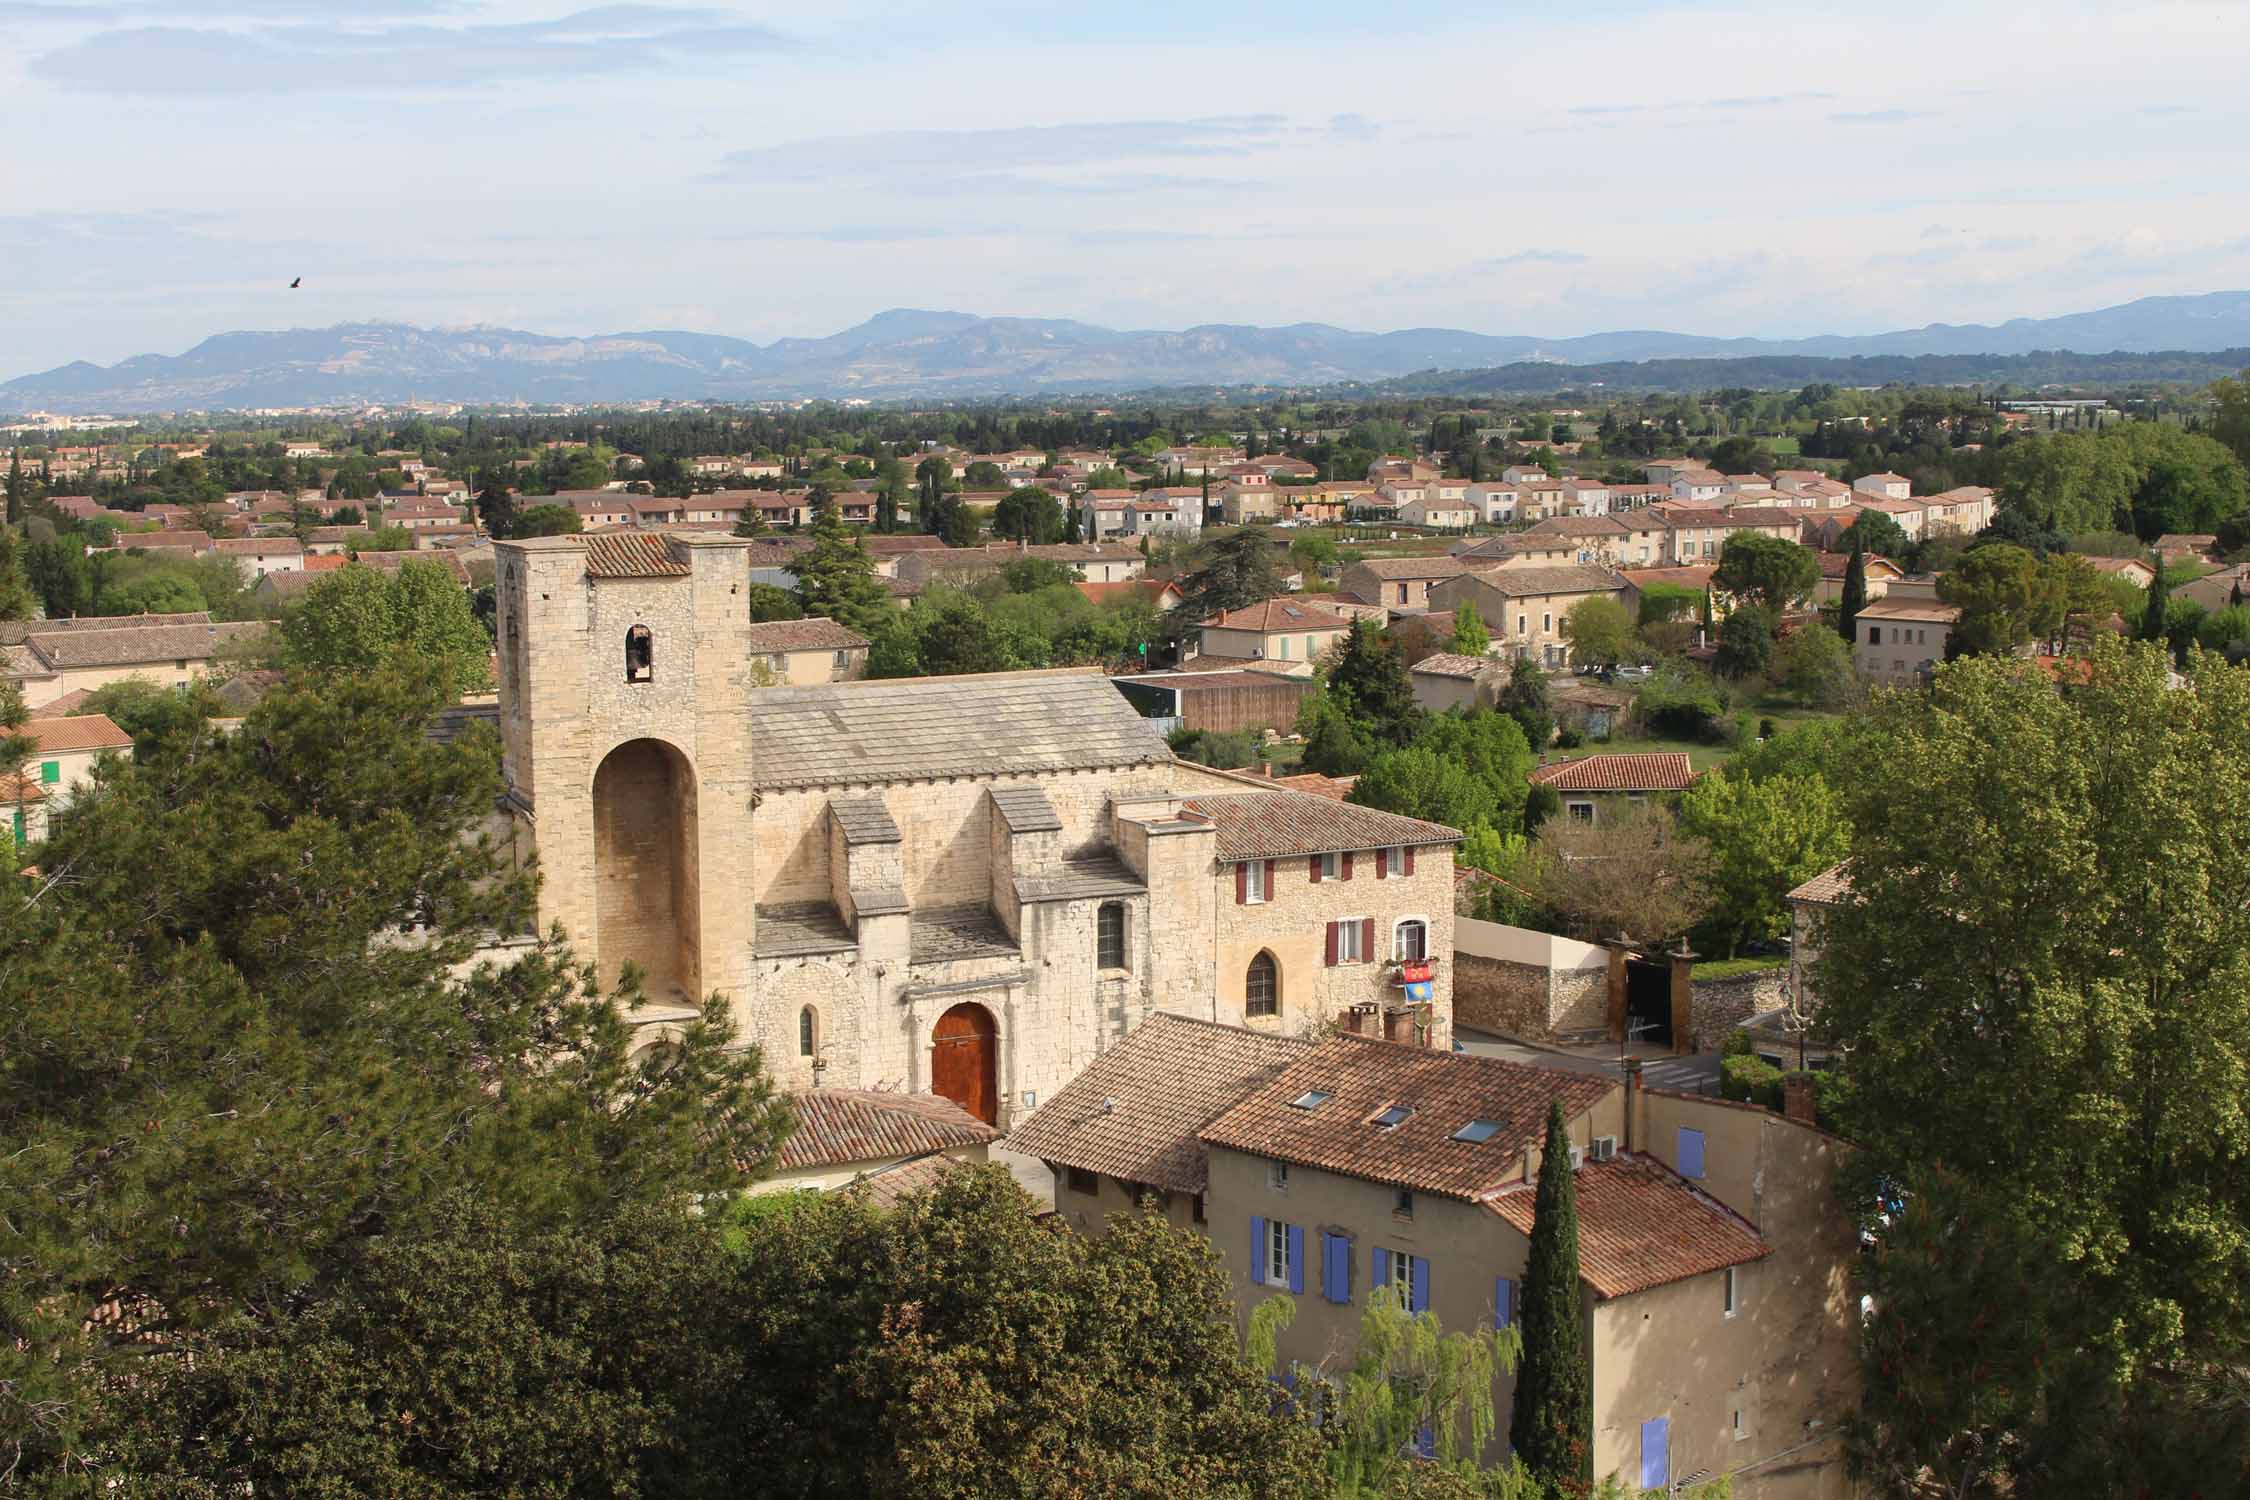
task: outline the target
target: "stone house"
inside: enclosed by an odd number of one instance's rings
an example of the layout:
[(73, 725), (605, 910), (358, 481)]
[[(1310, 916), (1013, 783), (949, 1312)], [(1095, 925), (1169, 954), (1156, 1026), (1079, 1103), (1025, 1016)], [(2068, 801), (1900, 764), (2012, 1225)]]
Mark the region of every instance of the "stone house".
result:
[(1411, 665), (1408, 673), (1416, 703), (1430, 712), (1441, 713), (1456, 708), (1471, 710), (1492, 707), (1510, 675), (1506, 663), (1496, 657), (1437, 652)]
[(1688, 790), (1698, 778), (1687, 752), (1646, 752), (1642, 753), (1599, 753), (1542, 764), (1529, 773), (1531, 784), (1551, 786), (1561, 798), (1565, 815), (1590, 823), (1615, 815), (1619, 804), (1644, 803), (1652, 796), (1667, 796)]
[(752, 623), (744, 639), (754, 667), (762, 666), (774, 685), (797, 685), (855, 680), (864, 676), (870, 642), (864, 637), (828, 618), (814, 617), (805, 619)]
[(1960, 614), (1960, 608), (1926, 595), (1907, 596), (1906, 585), (1894, 582), (1885, 597), (1866, 605), (1857, 616), (1853, 662), (1863, 680), (1885, 686), (1911, 685), (1945, 659), (1947, 639)]
[[(1056, 1172), (1058, 1211), (1085, 1233), (1103, 1232), (1102, 1208), (1137, 1201), (1142, 1184), (1163, 1191), (1165, 1212), (1208, 1233), (1220, 1252), (1240, 1319), (1277, 1292), (1294, 1298), (1298, 1315), (1278, 1338), (1279, 1376), (1304, 1400), (1354, 1343), (1367, 1297), (1379, 1287), (1449, 1331), (1511, 1325), (1516, 1319), (1548, 1108), (1558, 1102), (1569, 1125), (1578, 1194), (1582, 1308), (1592, 1382), (1595, 1474), (1662, 1491), (1691, 1474), (1727, 1474), (1743, 1500), (1826, 1500), (1851, 1494), (1833, 1429), (1856, 1398), (1855, 1228), (1832, 1196), (1838, 1142), (1807, 1125), (1756, 1108), (1644, 1087), (1635, 1068), (1623, 1080), (1472, 1055), (1423, 1052), (1346, 1034), (1290, 1050), (1179, 1023), (1154, 1023), (1102, 1056), (1018, 1137)], [(1511, 1409), (1513, 1376), (1494, 1377), (1494, 1410)], [(1504, 1426), (1479, 1459), (1505, 1453)]]
[(1353, 621), (1328, 610), (1291, 599), (1276, 599), (1226, 612), (1200, 623), (1198, 655), (1266, 663), (1277, 669), (1309, 676), (1315, 663), (1344, 641), (1353, 628)]
[(609, 983), (629, 961), (645, 975), (642, 1001), (629, 1013), (646, 1046), (657, 1045), (713, 991), (727, 997), (744, 1040), (761, 1045), (781, 1087), (887, 1089), (944, 1096), (986, 1123), (1009, 1127), (1157, 1008), (1294, 1035), (1344, 1018), (1438, 1047), (1449, 1045), (1449, 966), (1407, 988), (1394, 967), (1354, 952), (1451, 952), (1450, 853), (1457, 831), (1186, 764), (1101, 674), (1075, 670), (756, 688), (742, 597), (751, 545), (721, 535), (625, 533), (506, 541), (496, 544), (500, 686), (494, 703), (463, 712), (498, 721), (507, 791), (504, 841), (542, 866), (539, 925), (557, 924)]
[(1430, 608), (1430, 591), (1437, 585), (1464, 572), (1467, 565), (1452, 557), (1425, 556), (1363, 560), (1342, 571), (1339, 588), (1371, 604), (1381, 604), (1394, 611)]
[(263, 622), (214, 623), (205, 611), (184, 614), (11, 622), (0, 629), (0, 648), (6, 659), (0, 675), (19, 684), (26, 706), (34, 711), (66, 695), (129, 679), (176, 687), (206, 675), (213, 658), (228, 648), (261, 637), (269, 627)]
[(1575, 564), (1548, 566), (1501, 566), (1457, 574), (1429, 590), (1428, 608), (1449, 613), (1465, 602), (1474, 606), (1496, 643), (1513, 656), (1533, 658), (1549, 668), (1565, 665), (1568, 649), (1560, 630), (1570, 608), (1589, 596), (1621, 599), (1625, 582), (1616, 572), (1596, 566)]

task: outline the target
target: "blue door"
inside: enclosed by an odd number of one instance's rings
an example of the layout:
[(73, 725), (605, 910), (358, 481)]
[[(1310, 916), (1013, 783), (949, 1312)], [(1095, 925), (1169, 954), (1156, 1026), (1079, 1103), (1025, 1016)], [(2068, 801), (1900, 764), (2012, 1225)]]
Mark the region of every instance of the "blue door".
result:
[(1641, 1489), (1665, 1489), (1669, 1484), (1668, 1435), (1668, 1417), (1658, 1417), (1642, 1422), (1641, 1427)]

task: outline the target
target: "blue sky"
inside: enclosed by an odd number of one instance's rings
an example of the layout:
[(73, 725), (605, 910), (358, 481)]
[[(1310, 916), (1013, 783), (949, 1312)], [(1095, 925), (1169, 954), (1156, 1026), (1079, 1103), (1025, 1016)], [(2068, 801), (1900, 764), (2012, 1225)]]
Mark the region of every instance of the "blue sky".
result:
[(2229, 3), (1663, 4), (1114, 4), (591, 4), (525, 0), (0, 0), (0, 377), (65, 362), (181, 350), (211, 332), (380, 318), (568, 333), (680, 327), (757, 339), (827, 334), (894, 305), (1064, 318), (1128, 327), (1321, 321), (1368, 329), (1432, 325), (1559, 336), (1631, 326), (1774, 336), (2051, 315), (2156, 294), (2250, 287), (2250, 211), (2235, 144), (2250, 135), (2250, 6)]

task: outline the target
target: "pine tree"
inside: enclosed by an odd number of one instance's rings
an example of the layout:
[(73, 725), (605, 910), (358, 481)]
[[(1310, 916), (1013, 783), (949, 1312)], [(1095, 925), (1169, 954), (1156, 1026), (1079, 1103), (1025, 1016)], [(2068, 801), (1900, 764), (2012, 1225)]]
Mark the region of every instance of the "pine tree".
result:
[(1330, 671), (1328, 692), (1363, 737), (1376, 746), (1408, 746), (1422, 727), (1425, 715), (1416, 702), (1399, 643), (1379, 637), (1367, 621), (1357, 620), (1338, 652)]
[(2154, 575), (2146, 593), (2146, 605), (2137, 635), (2138, 639), (2161, 642), (2167, 639), (2166, 620), (2168, 609), (2168, 592), (2161, 555), (2151, 553), (2150, 565)]
[(806, 614), (824, 616), (870, 637), (894, 611), (888, 590), (875, 574), (873, 561), (841, 521), (839, 510), (831, 505), (820, 510), (812, 526), (813, 547), (791, 565), (798, 578), (797, 601)]
[(1531, 1475), (1562, 1494), (1584, 1494), (1591, 1481), (1591, 1385), (1582, 1331), (1578, 1224), (1567, 1122), (1558, 1099), (1550, 1107), (1519, 1311), (1524, 1347), (1517, 1379), (1510, 1436), (1512, 1447)]
[(1066, 544), (1080, 544), (1083, 540), (1079, 510), (1074, 505), (1067, 509), (1062, 541)]
[(1847, 643), (1856, 643), (1856, 620), (1867, 602), (1864, 550), (1855, 544), (1850, 554), (1844, 581), (1837, 620), (1838, 631)]

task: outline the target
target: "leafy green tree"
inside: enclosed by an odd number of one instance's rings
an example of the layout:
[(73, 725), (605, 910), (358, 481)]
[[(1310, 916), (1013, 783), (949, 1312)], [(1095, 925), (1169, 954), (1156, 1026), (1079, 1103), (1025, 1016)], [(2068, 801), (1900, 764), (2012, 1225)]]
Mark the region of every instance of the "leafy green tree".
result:
[(12, 527), (22, 524), (25, 498), (30, 486), (22, 471), (20, 447), (11, 447), (9, 467), (5, 482), (6, 524)]
[(876, 574), (874, 562), (854, 534), (847, 529), (832, 506), (818, 516), (812, 526), (813, 547), (792, 560), (791, 568), (797, 578), (796, 601), (806, 616), (824, 616), (872, 638), (875, 632), (896, 610), (887, 588)]
[(2142, 538), (2152, 539), (2167, 533), (2212, 533), (2220, 522), (2250, 508), (2250, 481), (2246, 481), (2243, 463), (2223, 444), (2206, 435), (2162, 422), (2125, 422), (2105, 431), (2098, 440), (2119, 446), (2137, 475), (2131, 510), (2134, 527)]
[(1065, 526), (1063, 507), (1049, 491), (1034, 485), (1028, 485), (1011, 492), (995, 506), (991, 528), (994, 536), (1024, 541), (1036, 545), (1051, 544), (1061, 540)]
[(580, 534), (583, 529), (582, 519), (573, 507), (549, 503), (526, 507), (516, 514), (506, 535), (517, 538)]
[(939, 1500), (1031, 1500), (1079, 1495), (1288, 1495), (1314, 1492), (1322, 1464), (1318, 1436), (1279, 1408), (1267, 1379), (1240, 1351), (1224, 1276), (1210, 1241), (1147, 1212), (1117, 1217), (1100, 1238), (1056, 1233), (1033, 1217), (1031, 1201), (999, 1167), (967, 1167), (885, 1213), (857, 1193), (818, 1194), (781, 1213), (747, 1213), (734, 1220), (745, 1346), (756, 1352), (729, 1405), (746, 1450), (739, 1468), (772, 1493), (837, 1498), (891, 1494)]
[(1310, 696), (1299, 717), (1298, 731), (1307, 741), (1300, 761), (1306, 770), (1336, 777), (1355, 775), (1364, 770), (1372, 754), (1349, 714), (1323, 691)]
[(963, 472), (962, 481), (965, 488), (971, 490), (995, 490), (1005, 488), (1008, 482), (1005, 472), (995, 463), (981, 460), (968, 464)]
[[(1886, 697), (1870, 711), (1869, 734), (1884, 753), (1862, 758), (1844, 791), (1853, 828), (1851, 899), (1829, 913), (1813, 977), (1853, 1101), (1845, 1127), (1858, 1146), (1843, 1190), (1856, 1212), (1884, 1191), (1932, 1208), (1880, 1232), (1910, 1282), (1880, 1271), (1870, 1287), (1909, 1294), (1882, 1305), (1866, 1371), (1878, 1441), (1862, 1443), (1892, 1473), (1911, 1463), (1953, 1476), (1968, 1462), (2000, 1471), (2011, 1494), (2180, 1493), (2143, 1472), (2116, 1483), (2116, 1466), (2208, 1455), (2213, 1433), (2240, 1432), (2240, 1399), (2203, 1404), (2213, 1382), (2237, 1381), (2249, 1327), (2241, 1267), (2250, 1251), (2250, 1115), (2211, 1102), (2238, 1097), (2250, 1076), (2250, 715), (2250, 675), (2203, 656), (2190, 660), (2185, 691), (2170, 687), (2163, 651), (2097, 638), (2086, 683), (2060, 695), (2047, 678), (2004, 660), (1971, 657), (1939, 669), (1929, 694)], [(1974, 766), (1967, 776), (1927, 776), (1932, 765)], [(1963, 1359), (1979, 1330), (1991, 1352)]]
[(1184, 601), (1172, 614), (1182, 629), (1225, 612), (1261, 602), (1281, 592), (1280, 573), (1271, 534), (1261, 527), (1246, 527), (1205, 540), (1198, 549), (1194, 566), (1179, 581)]
[(1938, 579), (1939, 597), (1960, 607), (1961, 615), (1949, 637), (1948, 648), (1962, 654), (2013, 654), (2060, 631), (2064, 604), (2053, 573), (2028, 551), (2006, 543), (1979, 546)]
[(1592, 1394), (1590, 1368), (1584, 1344), (1578, 1221), (1568, 1128), (1559, 1100), (1550, 1104), (1534, 1210), (1534, 1221), (1518, 1306), (1523, 1351), (1516, 1381), (1510, 1436), (1513, 1452), (1533, 1477), (1564, 1494), (1582, 1493), (1592, 1481)]
[(322, 576), (283, 616), (281, 627), (282, 658), (291, 666), (322, 673), (367, 673), (402, 661), (426, 675), (449, 696), (485, 689), (490, 683), (491, 640), (473, 613), (468, 595), (439, 564), (410, 561), (393, 571), (351, 565)]
[(1530, 659), (1520, 659), (1512, 665), (1509, 678), (1498, 694), (1495, 707), (1515, 720), (1534, 754), (1543, 752), (1555, 737), (1555, 721), (1550, 701), (1547, 673)]
[(2244, 371), (2240, 377), (2222, 379), (2214, 383), (2210, 392), (2213, 404), (2213, 412), (2209, 426), (2210, 435), (2229, 449), (2243, 465), (2250, 466), (2250, 371)]
[[(1714, 770), (1703, 775), (1680, 799), (1678, 815), (1682, 831), (1702, 841), (1710, 856), (1704, 880), (1714, 902), (1699, 933), (1699, 947), (1732, 958), (1745, 942), (1777, 940), (1789, 930), (1788, 891), (1842, 860), (1849, 851), (1850, 833), (1841, 798), (1816, 776), (1789, 776), (1756, 781)], [(1834, 643), (1833, 635), (1822, 630), (1801, 632)]]
[(1855, 681), (1850, 650), (1836, 632), (1808, 624), (1785, 635), (1776, 646), (1771, 669), (1776, 686), (1810, 706), (1832, 707), (1847, 701)]
[(1069, 588), (1081, 578), (1078, 570), (1065, 563), (1032, 557), (1018, 557), (1004, 564), (1000, 570), (1000, 579), (1004, 592), (1011, 594), (1028, 594), (1051, 588)]
[[(530, 880), (481, 829), (501, 789), (496, 741), (484, 730), (441, 744), (428, 731), (448, 694), (419, 662), (400, 670), (294, 676), (264, 699), (235, 734), (199, 726), (132, 762), (110, 761), (55, 815), (43, 854), (72, 879), (45, 885), (11, 875), (0, 901), (0, 1022), (17, 1066), (0, 1070), (0, 1268), (0, 1430), (24, 1438), (17, 1471), (57, 1485), (120, 1445), (119, 1421), (190, 1366), (220, 1371), (272, 1321), (354, 1284), (375, 1237), (413, 1237), (458, 1193), (506, 1203), (527, 1228), (557, 1228), (639, 1204), (723, 1202), (773, 1155), (788, 1122), (760, 1075), (756, 1049), (736, 1050), (723, 1002), (682, 1027), (661, 1071), (633, 1063), (623, 1009), (638, 993), (606, 994), (551, 940), (501, 968), (468, 964), (494, 933), (524, 932), (533, 909)], [(96, 1321), (97, 1310), (123, 1301), (128, 1319)]]
[(1570, 647), (1572, 664), (1603, 669), (1613, 668), (1635, 653), (1638, 642), (1632, 618), (1620, 602), (1605, 595), (1590, 595), (1573, 604), (1563, 619), (1561, 633)]
[(749, 619), (754, 623), (800, 619), (804, 614), (794, 594), (775, 585), (753, 583), (745, 590)]
[(1412, 745), (1377, 755), (1357, 780), (1348, 800), (1465, 830), (1480, 825), (1512, 831), (1519, 827), (1533, 757), (1515, 721), (1502, 713), (1486, 712), (1433, 716)]
[(981, 545), (983, 538), (983, 529), (976, 512), (949, 495), (941, 529), (939, 533), (949, 546), (966, 548)]
[(25, 543), (21, 534), (13, 530), (0, 529), (0, 620), (21, 620), (33, 617), (37, 602), (25, 573)]
[(83, 543), (72, 537), (60, 537), (31, 543), (25, 550), (24, 564), (27, 583), (38, 597), (46, 618), (59, 619), (87, 612), (94, 604), (93, 576)]
[(2139, 485), (2135, 467), (2122, 447), (2096, 435), (2063, 434), (2013, 443), (2000, 455), (1995, 489), (1997, 505), (2023, 513), (2043, 531), (2074, 533), (2131, 528), (2134, 493)]
[(1851, 524), (1838, 534), (1837, 545), (1845, 551), (1859, 551), (1889, 559), (1902, 565), (1913, 556), (1914, 547), (1900, 523), (1886, 512), (1864, 508)]
[(1380, 636), (1365, 619), (1353, 621), (1352, 628), (1334, 654), (1328, 669), (1327, 693), (1367, 743), (1405, 746), (1412, 741), (1426, 718), (1415, 700), (1402, 653), (1397, 642)]
[(170, 738), (191, 733), (206, 722), (227, 712), (208, 682), (202, 679), (175, 688), (136, 678), (128, 678), (94, 689), (72, 715), (104, 715), (135, 739), (135, 755), (146, 756)]
[(1222, 769), (1241, 769), (1254, 765), (1259, 759), (1256, 741), (1249, 731), (1224, 732), (1201, 730), (1180, 730), (1170, 737), (1171, 748), (1183, 759)]
[(1722, 676), (1741, 681), (1761, 677), (1771, 665), (1775, 649), (1772, 621), (1762, 606), (1743, 603), (1729, 613), (1720, 628), (1714, 668)]
[(1491, 642), (1488, 628), (1474, 605), (1464, 600), (1456, 609), (1454, 615), (1454, 648), (1457, 653), (1470, 656), (1482, 656), (1488, 652)]
[(1762, 606), (1768, 615), (1776, 618), (1813, 593), (1820, 579), (1818, 557), (1809, 549), (1793, 541), (1759, 532), (1746, 531), (1733, 533), (1726, 539), (1711, 581), (1714, 587), (1732, 594), (1736, 599)]
[(119, 582), (104, 589), (97, 602), (97, 613), (116, 616), (196, 612), (208, 609), (209, 603), (191, 577), (175, 569), (165, 568)]

